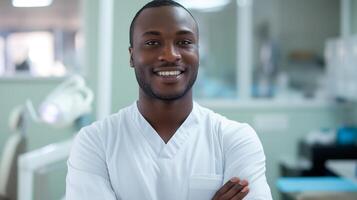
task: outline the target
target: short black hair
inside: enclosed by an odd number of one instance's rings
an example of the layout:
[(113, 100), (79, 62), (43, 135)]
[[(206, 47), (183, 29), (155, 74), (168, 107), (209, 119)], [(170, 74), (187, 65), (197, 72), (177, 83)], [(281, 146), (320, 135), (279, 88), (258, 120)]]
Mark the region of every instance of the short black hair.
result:
[[(133, 43), (133, 36), (135, 21), (142, 11), (148, 8), (153, 8), (165, 6), (178, 7), (180, 7), (187, 11), (192, 17), (194, 20), (196, 24), (197, 24), (196, 20), (195, 19), (189, 10), (182, 5), (172, 0), (152, 0), (143, 6), (135, 15), (130, 25), (130, 30), (129, 37), (130, 47), (132, 47)], [(197, 26), (197, 30), (198, 30), (198, 26)]]

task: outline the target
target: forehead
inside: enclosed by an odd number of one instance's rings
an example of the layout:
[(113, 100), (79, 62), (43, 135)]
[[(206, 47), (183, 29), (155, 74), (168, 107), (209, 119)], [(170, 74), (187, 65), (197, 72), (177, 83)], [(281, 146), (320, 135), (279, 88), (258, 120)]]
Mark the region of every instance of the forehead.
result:
[(139, 34), (143, 32), (155, 30), (172, 31), (179, 29), (192, 31), (192, 32), (197, 34), (197, 27), (196, 23), (190, 14), (184, 9), (180, 7), (168, 6), (160, 6), (162, 7), (148, 8), (143, 10), (137, 18), (134, 27), (134, 35), (139, 32)]

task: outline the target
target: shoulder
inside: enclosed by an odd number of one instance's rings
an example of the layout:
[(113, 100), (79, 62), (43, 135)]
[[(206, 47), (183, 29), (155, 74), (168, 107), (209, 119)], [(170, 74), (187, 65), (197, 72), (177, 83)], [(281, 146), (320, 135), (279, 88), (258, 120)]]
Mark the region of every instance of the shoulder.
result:
[(261, 147), (260, 141), (255, 131), (248, 123), (244, 123), (232, 120), (207, 108), (200, 106), (198, 106), (200, 114), (202, 120), (204, 120), (212, 126), (212, 130), (218, 137), (221, 140), (223, 149), (227, 150), (231, 147), (235, 146), (236, 147), (238, 146), (242, 148), (245, 146), (243, 145), (249, 143), (257, 147)]
[(108, 145), (108, 142), (115, 140), (118, 136), (120, 128), (126, 122), (123, 120), (129, 120), (128, 117), (131, 112), (132, 106), (130, 106), (120, 110), (116, 113), (109, 116), (101, 120), (94, 122), (90, 125), (82, 128), (78, 133), (75, 138), (74, 145), (72, 146), (77, 147), (75, 146), (87, 147), (98, 150), (103, 148)]
[(125, 120), (129, 120), (131, 119), (127, 119), (133, 111), (133, 106), (129, 106), (119, 110), (117, 113), (112, 114), (105, 118), (104, 119), (93, 122), (91, 125), (84, 127), (80, 130), (78, 135), (84, 135), (102, 137), (107, 137), (116, 132), (124, 122)]
[(89, 172), (98, 173), (102, 176), (105, 176), (100, 169), (104, 168), (102, 167), (103, 163), (105, 163), (107, 159), (107, 150), (117, 141), (118, 137), (118, 128), (121, 126), (123, 118), (126, 116), (130, 109), (131, 108), (124, 108), (118, 112), (109, 116), (102, 120), (94, 122), (90, 125), (83, 128), (79, 131), (75, 138), (71, 148), (71, 151), (68, 162), (71, 166), (71, 167)]
[(223, 135), (221, 136), (228, 136), (228, 137), (233, 134), (233, 135), (237, 136), (239, 134), (250, 135), (254, 135), (256, 134), (253, 128), (248, 124), (229, 119), (228, 118), (205, 107), (201, 106), (196, 103), (195, 105), (197, 106), (200, 119), (205, 121), (206, 123), (210, 123), (218, 133)]

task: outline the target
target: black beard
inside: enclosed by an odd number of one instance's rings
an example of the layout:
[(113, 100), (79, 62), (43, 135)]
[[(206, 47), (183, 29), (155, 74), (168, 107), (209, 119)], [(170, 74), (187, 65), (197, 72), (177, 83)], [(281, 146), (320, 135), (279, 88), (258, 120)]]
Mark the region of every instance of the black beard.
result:
[(175, 95), (164, 95), (156, 94), (151, 87), (149, 83), (147, 83), (141, 78), (140, 74), (136, 69), (135, 72), (136, 78), (140, 88), (149, 96), (155, 99), (161, 100), (164, 101), (173, 101), (178, 100), (185, 96), (191, 89), (196, 80), (197, 76), (197, 72), (195, 75), (189, 82), (187, 87), (186, 88), (183, 93)]

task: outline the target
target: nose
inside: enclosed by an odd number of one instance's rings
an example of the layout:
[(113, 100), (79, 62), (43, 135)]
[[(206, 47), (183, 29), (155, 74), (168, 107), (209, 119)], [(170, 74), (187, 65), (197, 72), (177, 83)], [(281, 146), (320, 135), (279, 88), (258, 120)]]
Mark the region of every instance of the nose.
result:
[(170, 62), (176, 62), (180, 60), (181, 59), (181, 55), (179, 51), (177, 49), (174, 44), (168, 44), (166, 45), (165, 45), (159, 57), (160, 62), (161, 61)]

